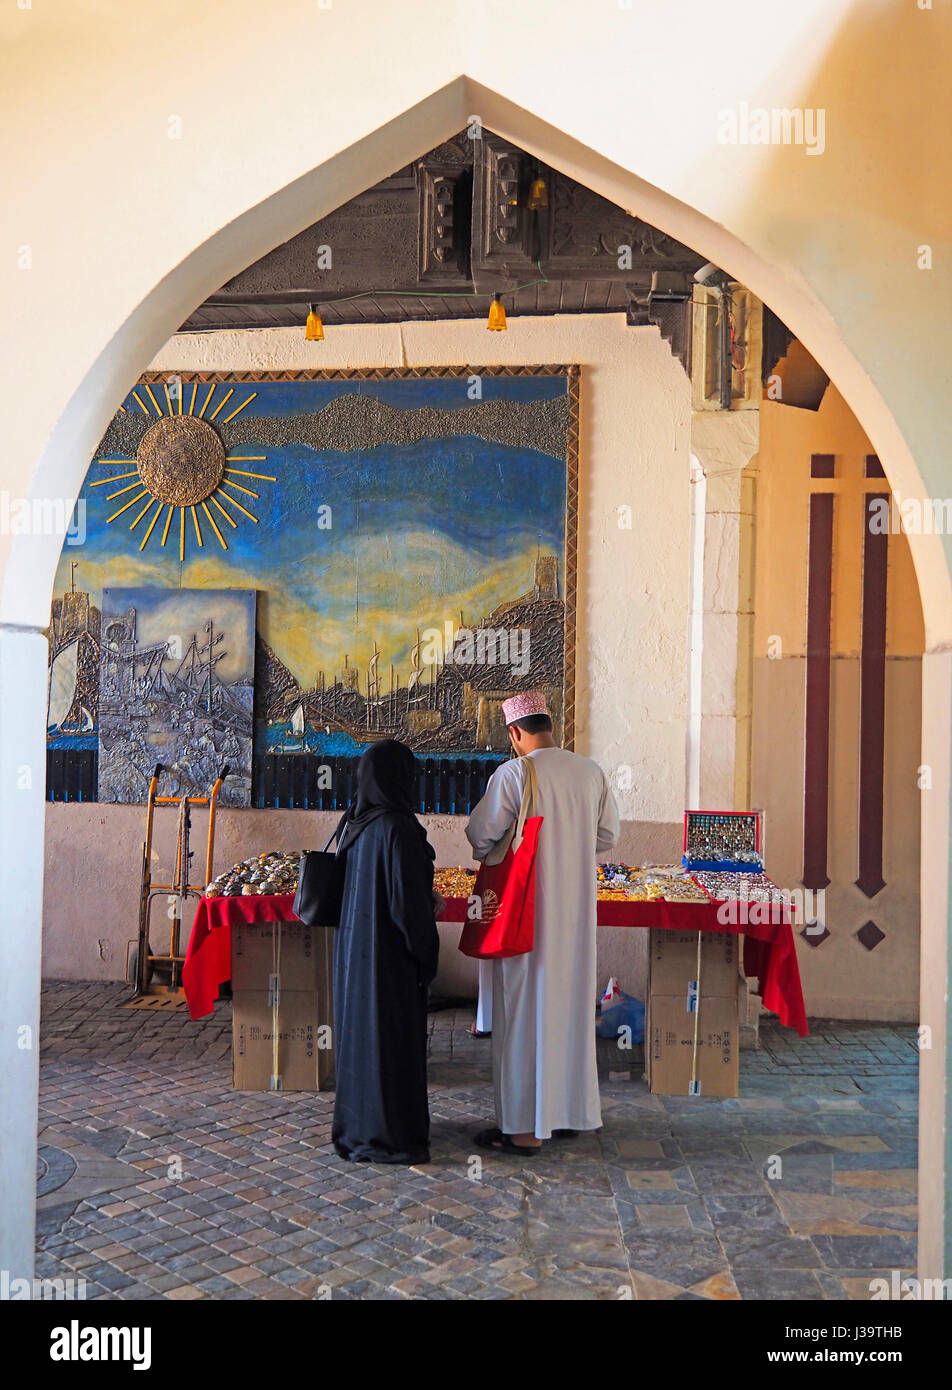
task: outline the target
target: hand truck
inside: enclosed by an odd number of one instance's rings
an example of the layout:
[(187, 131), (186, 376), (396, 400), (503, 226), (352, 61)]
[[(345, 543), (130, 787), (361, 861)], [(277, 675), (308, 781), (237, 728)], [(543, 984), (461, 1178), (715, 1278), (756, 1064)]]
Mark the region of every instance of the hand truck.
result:
[[(157, 762), (150, 781), (146, 809), (146, 837), (143, 843), (137, 942), (133, 960), (127, 964), (127, 978), (136, 986), (129, 1006), (141, 1006), (147, 1003), (177, 1005), (185, 1000), (181, 992), (181, 969), (185, 959), (184, 953), (180, 953), (182, 918), (186, 899), (190, 896), (201, 896), (212, 876), (217, 802), (222, 784), (229, 771), (229, 764), (222, 764), (208, 797), (189, 797), (157, 796), (157, 784), (164, 765)], [(152, 878), (152, 840), (155, 807), (173, 805), (179, 807), (174, 878), (172, 883), (153, 883)], [(195, 853), (189, 849), (191, 807), (209, 808), (205, 877), (201, 885), (189, 882), (190, 862)], [(149, 940), (149, 929), (153, 899), (163, 895), (171, 900), (171, 938), (168, 954), (153, 954)], [(168, 975), (168, 985), (152, 984), (152, 977), (157, 967)]]

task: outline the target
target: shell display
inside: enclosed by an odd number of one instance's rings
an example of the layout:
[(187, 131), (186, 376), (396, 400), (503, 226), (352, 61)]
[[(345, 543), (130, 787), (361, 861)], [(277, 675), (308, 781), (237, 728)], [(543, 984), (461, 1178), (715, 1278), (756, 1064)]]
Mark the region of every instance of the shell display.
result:
[(210, 899), (233, 896), (276, 895), (293, 894), (296, 890), (303, 851), (284, 852), (271, 850), (242, 861), (214, 878), (205, 888), (205, 896)]

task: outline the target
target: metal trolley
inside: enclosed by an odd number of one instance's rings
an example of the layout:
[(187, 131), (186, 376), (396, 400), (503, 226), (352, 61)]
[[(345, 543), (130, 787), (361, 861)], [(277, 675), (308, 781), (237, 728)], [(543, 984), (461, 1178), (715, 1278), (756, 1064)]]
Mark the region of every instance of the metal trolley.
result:
[[(187, 897), (201, 897), (212, 876), (217, 802), (221, 787), (230, 770), (227, 764), (222, 765), (209, 795), (204, 797), (157, 796), (157, 784), (164, 765), (158, 763), (155, 767), (150, 781), (146, 809), (146, 833), (143, 845), (137, 941), (132, 956), (127, 965), (127, 979), (136, 986), (129, 1006), (176, 1006), (185, 1000), (181, 990), (181, 972), (185, 957), (182, 947), (182, 916)], [(179, 809), (174, 878), (172, 883), (152, 882), (152, 842), (155, 807), (175, 806)], [(192, 807), (208, 807), (209, 814), (204, 881), (200, 884), (190, 883), (190, 862), (195, 853), (189, 849)], [(151, 912), (154, 899), (160, 896), (171, 899), (171, 937), (168, 954), (153, 954), (149, 940)], [(156, 972), (165, 975), (167, 983), (153, 984), (153, 976)]]

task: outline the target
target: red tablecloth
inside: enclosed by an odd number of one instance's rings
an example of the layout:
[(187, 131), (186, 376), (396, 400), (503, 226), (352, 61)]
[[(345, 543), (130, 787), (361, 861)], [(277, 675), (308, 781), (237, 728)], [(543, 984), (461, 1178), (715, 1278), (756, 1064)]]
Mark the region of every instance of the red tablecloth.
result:
[[(662, 900), (629, 902), (602, 899), (597, 902), (598, 926), (660, 928), (685, 931), (726, 931), (744, 936), (743, 957), (745, 976), (757, 979), (765, 1008), (775, 1013), (782, 1024), (795, 1028), (801, 1037), (808, 1031), (793, 933), (791, 922), (735, 925), (718, 922), (718, 903), (668, 903)], [(294, 921), (292, 894), (200, 899), (183, 968), (183, 985), (192, 1019), (199, 1019), (212, 1013), (221, 985), (231, 978), (231, 926), (236, 922)], [(441, 922), (464, 922), (467, 906), (466, 898), (449, 898)]]
[[(724, 924), (718, 920), (719, 901), (704, 903), (599, 899), (597, 903), (597, 922), (599, 926), (657, 928), (685, 931), (725, 931), (744, 936), (743, 955), (744, 972), (749, 980), (756, 977), (764, 1006), (776, 1014), (782, 1024), (796, 1029), (800, 1036), (806, 1036), (808, 1031), (792, 925), (790, 921), (771, 923)], [(441, 921), (464, 921), (468, 900), (464, 898), (450, 898)]]

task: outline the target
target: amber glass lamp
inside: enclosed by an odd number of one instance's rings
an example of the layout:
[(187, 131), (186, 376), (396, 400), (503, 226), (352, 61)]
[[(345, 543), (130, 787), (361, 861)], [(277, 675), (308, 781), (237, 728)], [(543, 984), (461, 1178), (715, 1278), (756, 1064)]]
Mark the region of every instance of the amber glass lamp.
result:
[(506, 313), (500, 297), (497, 293), (493, 299), (489, 313), (487, 328), (490, 331), (502, 331), (507, 329)]
[(532, 211), (538, 211), (548, 207), (547, 185), (542, 177), (537, 177), (531, 185), (528, 198), (528, 208)]
[(307, 341), (320, 341), (324, 339), (324, 333), (322, 321), (317, 311), (316, 305), (311, 304), (309, 307), (309, 312), (306, 323), (306, 331), (305, 336)]

